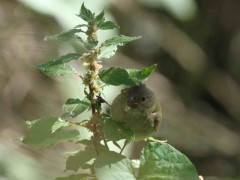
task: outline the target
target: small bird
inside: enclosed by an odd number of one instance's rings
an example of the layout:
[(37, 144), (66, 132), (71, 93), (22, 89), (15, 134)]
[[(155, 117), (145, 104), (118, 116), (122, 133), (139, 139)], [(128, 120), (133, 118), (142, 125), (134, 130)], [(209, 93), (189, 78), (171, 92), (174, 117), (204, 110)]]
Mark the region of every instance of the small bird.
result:
[(148, 88), (144, 84), (140, 84), (140, 85), (124, 89), (121, 92), (114, 100), (111, 106), (111, 111), (113, 120), (123, 123), (125, 127), (133, 131), (135, 135), (135, 141), (142, 140), (150, 136), (154, 133), (158, 131), (162, 120), (162, 115), (160, 103), (154, 93)]

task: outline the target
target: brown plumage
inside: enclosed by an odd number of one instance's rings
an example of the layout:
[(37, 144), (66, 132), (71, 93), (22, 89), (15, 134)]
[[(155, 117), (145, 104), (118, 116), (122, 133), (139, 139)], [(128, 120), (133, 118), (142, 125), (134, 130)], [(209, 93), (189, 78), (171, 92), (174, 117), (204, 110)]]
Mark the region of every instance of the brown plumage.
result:
[(131, 129), (135, 134), (135, 140), (140, 140), (144, 139), (148, 137), (155, 132), (158, 131), (162, 120), (162, 115), (160, 103), (154, 93), (148, 88), (145, 85), (141, 84), (140, 85), (124, 89), (121, 92), (114, 100), (111, 107), (112, 118), (116, 121), (124, 123), (125, 127)]

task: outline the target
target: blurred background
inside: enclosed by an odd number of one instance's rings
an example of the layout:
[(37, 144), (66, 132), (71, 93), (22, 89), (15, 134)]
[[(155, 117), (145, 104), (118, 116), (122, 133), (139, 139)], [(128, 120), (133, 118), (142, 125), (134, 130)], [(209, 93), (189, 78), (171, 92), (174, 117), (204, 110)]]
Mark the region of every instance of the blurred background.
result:
[[(155, 136), (161, 139), (167, 139), (169, 143), (188, 156), (195, 165), (200, 175), (204, 176), (206, 180), (240, 180), (240, 0), (96, 0), (85, 0), (86, 7), (99, 14), (105, 7), (108, 20), (114, 20), (122, 29), (115, 31), (100, 31), (99, 35), (101, 42), (117, 33), (132, 36), (142, 35), (142, 39), (129, 44), (119, 49), (118, 53), (111, 60), (107, 59), (104, 63), (105, 67), (114, 66), (133, 68), (142, 68), (157, 63), (159, 67), (146, 83), (158, 96), (162, 106), (164, 119), (160, 132)], [(44, 36), (55, 34), (73, 27), (82, 22), (76, 15), (79, 11), (83, 0), (0, 0), (0, 180), (49, 180), (62, 175), (67, 155), (63, 153), (78, 148), (69, 143), (63, 143), (51, 148), (37, 149), (21, 144), (16, 138), (26, 135), (24, 121), (37, 119), (41, 117), (57, 116), (61, 115), (61, 107), (68, 97), (75, 98), (81, 96), (82, 85), (80, 80), (73, 75), (61, 77), (47, 77), (39, 71), (28, 67), (50, 60), (54, 59), (63, 54), (82, 51), (79, 44), (71, 43), (43, 41)], [(139, 142), (132, 145), (126, 152), (131, 158), (138, 158), (144, 142)], [(120, 89), (115, 87), (106, 98), (110, 103)]]

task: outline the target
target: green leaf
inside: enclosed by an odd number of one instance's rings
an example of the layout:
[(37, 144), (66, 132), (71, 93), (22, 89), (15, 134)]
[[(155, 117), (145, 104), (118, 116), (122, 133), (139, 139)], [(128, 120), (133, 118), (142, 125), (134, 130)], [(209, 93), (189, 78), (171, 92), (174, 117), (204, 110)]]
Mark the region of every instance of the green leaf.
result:
[(74, 27), (75, 28), (88, 27), (88, 25), (86, 24), (80, 24)]
[(77, 53), (72, 53), (62, 56), (55, 60), (49, 61), (45, 63), (35, 66), (32, 67), (40, 70), (45, 74), (51, 76), (56, 75), (60, 75), (76, 73), (76, 70), (69, 65), (65, 63), (67, 63), (73, 60), (77, 60), (81, 58), (81, 55)]
[(85, 180), (85, 178), (78, 175), (71, 175), (67, 177), (59, 177), (54, 180)]
[(83, 166), (85, 166), (85, 162), (86, 163), (91, 160), (97, 157), (97, 155), (94, 149), (90, 148), (91, 149), (87, 149), (83, 151), (79, 151), (78, 153), (73, 156), (68, 157), (66, 164), (66, 170), (69, 170), (76, 171)]
[(124, 156), (112, 151), (105, 151), (107, 152), (100, 153), (95, 162), (94, 165), (95, 172), (98, 179), (99, 180), (136, 180), (135, 176), (134, 178), (134, 172), (131, 163), (131, 161)]
[(98, 15), (96, 16), (95, 20), (98, 22), (103, 20), (104, 21), (105, 21), (104, 14), (105, 16), (105, 12), (103, 11)]
[(84, 100), (69, 98), (65, 103), (63, 106), (63, 110), (64, 114), (63, 113), (62, 118), (74, 118), (86, 110), (90, 107), (90, 103), (85, 99)]
[(65, 41), (74, 40), (78, 40), (82, 42), (83, 42), (82, 38), (76, 35), (75, 33), (83, 32), (85, 32), (80, 29), (72, 29), (67, 31), (66, 31), (56, 35), (53, 35), (45, 37), (44, 40), (58, 40)]
[(49, 61), (41, 65), (35, 66), (33, 67), (40, 67), (38, 66), (44, 67), (43, 65), (47, 66), (46, 65), (48, 66), (46, 67), (51, 66), (53, 66), (62, 64), (67, 63), (73, 60), (77, 60), (81, 58), (81, 55), (77, 53), (71, 53), (64, 55), (59, 57), (59, 58), (55, 60)]
[(93, 168), (93, 164), (89, 164), (87, 163), (83, 165), (82, 164), (81, 169), (88, 169)]
[(73, 74), (78, 72), (72, 67), (68, 64), (64, 63), (65, 64), (52, 65), (52, 61), (48, 62), (47, 62), (40, 65), (39, 65), (32, 67), (40, 70), (45, 74), (49, 76), (62, 75), (69, 74)]
[(134, 86), (139, 85), (139, 83), (146, 80), (156, 68), (158, 66), (155, 64), (151, 66), (151, 67), (140, 70), (134, 69), (124, 69), (117, 67), (112, 67), (108, 69), (103, 69), (105, 70), (100, 71), (99, 76), (102, 81), (107, 84), (116, 86), (121, 85)]
[(90, 10), (85, 7), (84, 2), (81, 7), (80, 14), (76, 16), (78, 16), (82, 18), (82, 19), (88, 22), (90, 22), (94, 20), (94, 15)]
[(106, 21), (106, 22), (99, 24), (98, 23), (98, 28), (102, 30), (107, 30), (117, 28), (119, 28), (119, 26), (113, 22), (109, 21)]
[(140, 156), (141, 163), (139, 171), (138, 180), (157, 180), (155, 179), (162, 180), (198, 180), (198, 174), (194, 166), (186, 156), (177, 150), (173, 147), (166, 143), (161, 143), (153, 142), (155, 143), (150, 143), (142, 150), (141, 157)]
[(65, 127), (69, 125), (69, 122), (66, 121), (59, 118), (58, 117), (58, 121), (56, 121), (52, 127), (52, 133), (53, 133), (59, 129)]
[(125, 128), (123, 124), (119, 122), (117, 122), (113, 120), (109, 117), (105, 117), (105, 118), (100, 120), (100, 122), (102, 125), (103, 126), (104, 138), (109, 141), (117, 141), (122, 139), (126, 139), (133, 140), (134, 138), (134, 133), (129, 129)]
[(70, 130), (66, 131), (61, 128), (56, 128), (56, 124), (58, 124), (60, 120), (56, 117), (51, 117), (49, 118), (45, 118), (36, 120), (29, 129), (27, 137), (22, 140), (23, 143), (37, 147), (46, 147), (54, 145), (64, 141), (71, 141), (79, 138), (79, 131), (75, 130)]
[(103, 11), (98, 15), (96, 16), (95, 20), (97, 23), (97, 27), (99, 27), (104, 23), (105, 19), (104, 14), (105, 16), (105, 12)]
[(103, 47), (99, 50), (101, 50), (101, 53), (98, 57), (99, 60), (106, 58), (109, 58), (113, 56), (113, 54), (114, 56), (117, 50), (117, 46), (115, 45), (113, 46)]
[(107, 47), (105, 46), (117, 45), (122, 46), (134, 40), (140, 39), (142, 37), (140, 36), (132, 37), (121, 35), (119, 36), (117, 36), (109, 39), (104, 42), (103, 45), (103, 46)]
[(98, 41), (92, 40), (88, 40), (88, 41), (84, 43), (84, 47), (87, 49), (91, 50), (92, 49), (98, 45)]

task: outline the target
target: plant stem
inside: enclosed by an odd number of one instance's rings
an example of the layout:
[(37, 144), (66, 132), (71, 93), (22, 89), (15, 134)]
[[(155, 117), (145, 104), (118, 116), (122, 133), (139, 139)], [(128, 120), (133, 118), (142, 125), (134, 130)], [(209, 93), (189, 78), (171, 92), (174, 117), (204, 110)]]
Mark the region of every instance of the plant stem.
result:
[[(88, 85), (89, 91), (89, 98), (91, 105), (92, 117), (90, 123), (91, 130), (93, 133), (93, 141), (97, 155), (99, 155), (98, 148), (99, 143), (100, 145), (100, 136), (98, 128), (98, 124), (97, 120), (100, 114), (100, 108), (98, 107), (96, 99), (95, 100), (96, 94), (98, 91), (97, 84), (95, 84), (95, 81), (98, 77), (98, 68), (96, 67), (99, 67), (97, 63), (98, 48), (94, 48), (87, 54), (86, 59), (86, 63), (89, 63), (89, 68), (88, 72), (85, 77), (86, 81), (86, 85)], [(93, 21), (93, 23), (89, 23), (88, 29), (86, 33), (88, 37), (87, 36), (88, 41), (97, 41), (97, 37), (96, 32), (98, 29), (97, 30), (96, 25)]]

